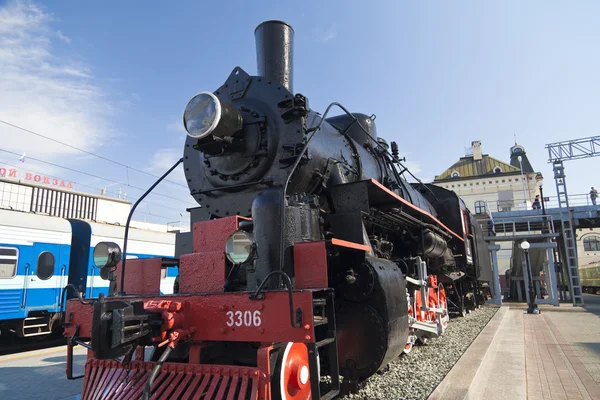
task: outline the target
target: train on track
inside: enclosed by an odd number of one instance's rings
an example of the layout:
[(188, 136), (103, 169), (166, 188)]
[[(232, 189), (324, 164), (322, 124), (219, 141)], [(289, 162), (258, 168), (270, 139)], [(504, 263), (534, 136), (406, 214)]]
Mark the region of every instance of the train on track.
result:
[[(109, 282), (94, 265), (92, 255), (97, 244), (107, 241), (123, 243), (124, 227), (116, 225), (9, 210), (0, 209), (0, 331), (4, 334), (14, 334), (20, 337), (44, 336), (61, 329), (59, 322), (61, 304), (63, 297), (72, 298), (81, 290), (83, 297), (90, 298), (108, 294)], [(161, 271), (161, 291), (168, 294), (172, 292), (178, 269), (174, 258), (175, 244), (175, 234), (132, 228), (130, 244), (131, 248), (130, 258), (146, 258), (163, 257), (174, 260)], [(78, 290), (62, 292), (68, 284)]]
[(579, 265), (579, 269), (581, 278), (581, 283), (583, 293), (597, 294), (600, 290), (600, 261), (594, 261), (583, 265)]
[[(98, 254), (97, 265), (112, 276), (116, 289), (107, 296), (67, 301), (64, 334), (68, 339), (67, 377), (72, 378), (72, 348), (77, 345), (89, 347), (81, 399), (119, 398), (206, 399), (332, 399), (355, 391), (373, 374), (385, 371), (388, 364), (420, 343), (444, 334), (452, 314), (462, 315), (487, 302), (492, 271), (489, 253), (479, 224), (454, 191), (416, 181), (409, 184), (396, 141), (389, 143), (378, 135), (374, 116), (350, 112), (339, 103), (332, 103), (321, 115), (310, 108), (307, 96), (294, 92), (292, 67), (294, 32), (284, 21), (265, 21), (255, 29), (258, 71), (255, 77), (236, 66), (219, 89), (196, 93), (184, 109), (183, 122), (187, 133), (182, 160), (190, 192), (200, 206), (189, 210), (193, 232), (178, 235), (175, 248), (180, 268), (174, 295), (158, 295), (157, 265), (126, 259), (126, 251), (113, 244), (106, 244), (106, 254)], [(146, 271), (146, 278), (132, 271)], [(332, 116), (335, 107), (341, 114)]]

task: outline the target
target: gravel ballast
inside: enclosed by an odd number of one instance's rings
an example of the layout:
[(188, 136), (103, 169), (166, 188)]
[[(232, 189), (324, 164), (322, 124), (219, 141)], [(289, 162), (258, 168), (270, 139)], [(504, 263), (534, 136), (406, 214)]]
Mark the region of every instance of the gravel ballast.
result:
[(356, 394), (347, 396), (342, 399), (396, 400), (405, 399), (423, 400), (427, 398), (459, 359), (497, 311), (498, 307), (484, 307), (474, 311), (463, 318), (452, 318), (443, 336), (428, 341), (427, 345), (414, 346), (413, 350), (407, 355), (403, 355), (391, 364), (388, 372), (370, 377), (364, 387)]

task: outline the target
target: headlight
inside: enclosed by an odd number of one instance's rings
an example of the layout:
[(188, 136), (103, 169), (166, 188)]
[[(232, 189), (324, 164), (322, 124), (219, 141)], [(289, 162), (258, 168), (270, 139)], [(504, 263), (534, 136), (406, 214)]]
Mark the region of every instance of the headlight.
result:
[(225, 254), (230, 261), (235, 264), (240, 264), (248, 261), (254, 256), (255, 243), (251, 234), (243, 231), (237, 231), (230, 235), (226, 242), (225, 249)]
[(188, 102), (183, 115), (183, 120), (184, 126), (190, 137), (197, 139), (201, 139), (211, 135), (222, 138), (226, 136), (231, 136), (241, 129), (243, 125), (243, 121), (241, 116), (236, 108), (229, 104), (221, 102), (213, 93), (207, 92), (201, 92), (195, 96)]
[(121, 258), (121, 250), (119, 246), (115, 243), (111, 242), (100, 242), (94, 247), (93, 256), (94, 265), (98, 268), (104, 269), (108, 269), (116, 266)]

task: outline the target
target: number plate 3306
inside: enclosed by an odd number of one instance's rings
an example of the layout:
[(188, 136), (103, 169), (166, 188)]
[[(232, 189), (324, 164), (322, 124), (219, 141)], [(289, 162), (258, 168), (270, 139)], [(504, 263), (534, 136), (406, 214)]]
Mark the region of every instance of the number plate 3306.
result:
[(257, 327), (261, 326), (261, 312), (257, 310), (258, 311), (236, 311), (227, 311), (226, 315), (227, 317), (227, 321), (226, 323), (229, 328), (234, 326), (239, 327), (243, 326), (248, 327)]

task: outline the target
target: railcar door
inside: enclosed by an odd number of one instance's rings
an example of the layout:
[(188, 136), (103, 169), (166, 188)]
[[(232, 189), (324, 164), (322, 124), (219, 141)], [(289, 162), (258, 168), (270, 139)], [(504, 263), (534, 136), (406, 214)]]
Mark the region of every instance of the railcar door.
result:
[(31, 255), (29, 274), (26, 278), (26, 292), (25, 308), (29, 311), (40, 311), (57, 312), (59, 309), (60, 295), (61, 289), (65, 286), (67, 282), (69, 254), (69, 246), (65, 245), (38, 243), (34, 243)]
[(27, 265), (27, 251), (22, 251), (22, 249), (14, 245), (10, 245), (0, 244), (0, 321), (23, 318), (22, 307), (21, 309), (24, 292), (24, 276)]

